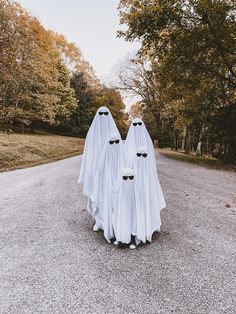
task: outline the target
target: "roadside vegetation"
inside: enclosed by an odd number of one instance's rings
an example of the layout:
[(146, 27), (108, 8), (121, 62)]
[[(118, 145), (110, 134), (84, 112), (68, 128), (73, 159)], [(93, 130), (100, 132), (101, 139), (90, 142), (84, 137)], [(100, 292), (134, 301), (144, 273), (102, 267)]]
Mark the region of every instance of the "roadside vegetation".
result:
[(226, 165), (221, 162), (217, 159), (213, 157), (209, 156), (210, 157), (204, 156), (196, 156), (198, 155), (192, 153), (187, 155), (182, 151), (175, 151), (167, 148), (165, 149), (158, 149), (159, 152), (163, 155), (169, 158), (175, 159), (181, 161), (192, 163), (201, 166), (213, 169), (231, 171), (235, 171), (236, 173), (236, 166), (234, 165)]
[(54, 135), (49, 134), (40, 132), (33, 134), (14, 134), (0, 133), (0, 171), (6, 171), (38, 165), (62, 159), (80, 154), (83, 150), (84, 140), (79, 138)]
[(100, 106), (108, 106), (122, 135), (126, 132), (125, 115), (124, 111), (125, 106), (119, 92), (112, 88), (106, 86), (100, 82), (89, 62), (83, 58), (80, 48), (74, 43), (69, 42), (64, 36), (46, 29), (39, 20), (26, 10), (16, 1), (0, 0), (0, 121), (0, 125), (6, 125), (10, 128), (18, 126), (23, 134), (26, 128), (30, 128), (32, 132), (36, 129), (42, 129), (50, 133), (72, 136), (85, 137), (95, 113)]
[(217, 1), (210, 0), (182, 1), (166, 1), (160, 0), (150, 1), (136, 0), (138, 1), (120, 0), (119, 10), (121, 23), (126, 28), (118, 32), (119, 36), (129, 41), (138, 41), (140, 45), (139, 53), (123, 64), (119, 70), (116, 85), (122, 92), (126, 91), (128, 95), (138, 95), (141, 100), (131, 107), (131, 115), (142, 117), (153, 139), (158, 139), (160, 148), (170, 147), (174, 150), (185, 151), (185, 155), (190, 155), (194, 151), (197, 156), (212, 155), (225, 165), (236, 164), (236, 53), (236, 2), (231, 0)]

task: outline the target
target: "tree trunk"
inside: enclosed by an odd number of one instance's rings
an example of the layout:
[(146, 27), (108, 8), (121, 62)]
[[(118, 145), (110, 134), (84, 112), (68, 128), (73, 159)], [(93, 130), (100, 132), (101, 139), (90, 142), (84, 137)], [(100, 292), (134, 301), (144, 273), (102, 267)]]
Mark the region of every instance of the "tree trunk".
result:
[(21, 133), (24, 134), (24, 124), (25, 123), (21, 122)]
[(181, 150), (184, 151), (185, 150), (184, 146), (185, 148), (186, 133), (186, 129), (184, 129), (182, 140), (181, 146)]
[(189, 126), (187, 126), (186, 129), (185, 143), (184, 148), (185, 154), (188, 154), (189, 156), (191, 148), (190, 145), (190, 137)]
[(32, 121), (32, 124), (30, 126), (31, 133), (34, 133), (35, 127), (34, 123)]
[(208, 158), (209, 156), (209, 140), (207, 136), (206, 143), (206, 152)]
[(178, 131), (176, 128), (174, 131), (174, 147), (175, 151), (178, 151)]
[(236, 163), (236, 147), (235, 143), (231, 145), (230, 144), (228, 154), (228, 158), (227, 162), (235, 165)]
[(190, 145), (190, 150), (192, 154), (194, 151), (194, 139), (193, 137)]
[(224, 155), (223, 153), (223, 158), (222, 158), (225, 163), (230, 164), (236, 164), (236, 146), (235, 142), (236, 140), (236, 136), (231, 138), (230, 139), (228, 145), (226, 147)]
[(202, 143), (200, 139), (197, 145), (196, 155), (198, 156), (202, 156)]
[[(157, 114), (155, 115), (156, 125), (157, 134), (159, 134), (160, 126), (160, 116), (161, 115)], [(159, 146), (159, 140), (157, 137), (158, 143), (158, 148)]]
[(174, 137), (173, 132), (171, 131), (169, 132), (171, 144), (171, 150), (174, 150), (174, 139), (173, 141)]

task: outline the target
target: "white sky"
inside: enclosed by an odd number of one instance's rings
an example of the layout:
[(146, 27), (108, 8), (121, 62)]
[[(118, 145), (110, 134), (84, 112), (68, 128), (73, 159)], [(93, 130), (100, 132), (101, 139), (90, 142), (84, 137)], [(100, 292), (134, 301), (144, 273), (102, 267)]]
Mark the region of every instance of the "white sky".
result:
[(136, 51), (138, 47), (138, 43), (130, 43), (122, 39), (116, 37), (117, 30), (121, 28), (119, 25), (119, 20), (117, 7), (120, 0), (18, 0), (22, 6), (39, 19), (45, 27), (52, 30), (65, 35), (68, 40), (76, 43), (82, 51), (84, 59), (90, 62), (94, 69), (100, 79), (104, 79), (111, 74), (115, 64), (119, 63), (120, 60), (129, 53)]

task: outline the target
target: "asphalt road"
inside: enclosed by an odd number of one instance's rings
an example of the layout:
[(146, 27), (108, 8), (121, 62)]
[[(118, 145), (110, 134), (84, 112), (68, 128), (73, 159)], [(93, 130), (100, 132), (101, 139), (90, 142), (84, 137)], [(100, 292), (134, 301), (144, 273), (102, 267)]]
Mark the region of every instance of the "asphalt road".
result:
[(163, 313), (202, 313), (206, 314), (217, 313), (236, 313), (236, 173), (212, 170), (177, 161), (158, 155), (159, 176), (168, 205), (162, 212), (162, 232), (155, 236), (151, 244), (140, 247), (134, 251), (122, 248), (117, 248), (105, 241), (101, 233), (92, 232), (93, 221), (86, 210), (86, 201), (81, 192), (81, 187), (77, 183), (81, 157), (76, 157), (42, 166), (0, 174), (0, 314), (42, 313), (49, 314), (138, 313), (142, 314)]

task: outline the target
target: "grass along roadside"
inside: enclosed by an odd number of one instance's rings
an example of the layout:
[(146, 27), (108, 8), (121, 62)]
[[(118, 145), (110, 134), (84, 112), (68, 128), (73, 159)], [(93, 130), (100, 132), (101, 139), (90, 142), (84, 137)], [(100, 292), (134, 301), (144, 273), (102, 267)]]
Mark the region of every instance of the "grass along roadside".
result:
[(195, 154), (187, 155), (182, 152), (173, 151), (170, 149), (158, 149), (158, 152), (167, 157), (181, 161), (192, 163), (197, 165), (202, 166), (213, 169), (231, 171), (236, 171), (236, 166), (232, 165), (226, 165), (222, 164), (219, 160), (216, 159), (211, 157), (197, 156)]
[(83, 152), (84, 140), (79, 138), (69, 137), (47, 134), (12, 134), (0, 133), (0, 172), (5, 171), (33, 166), (47, 163), (73, 156), (77, 155)]

